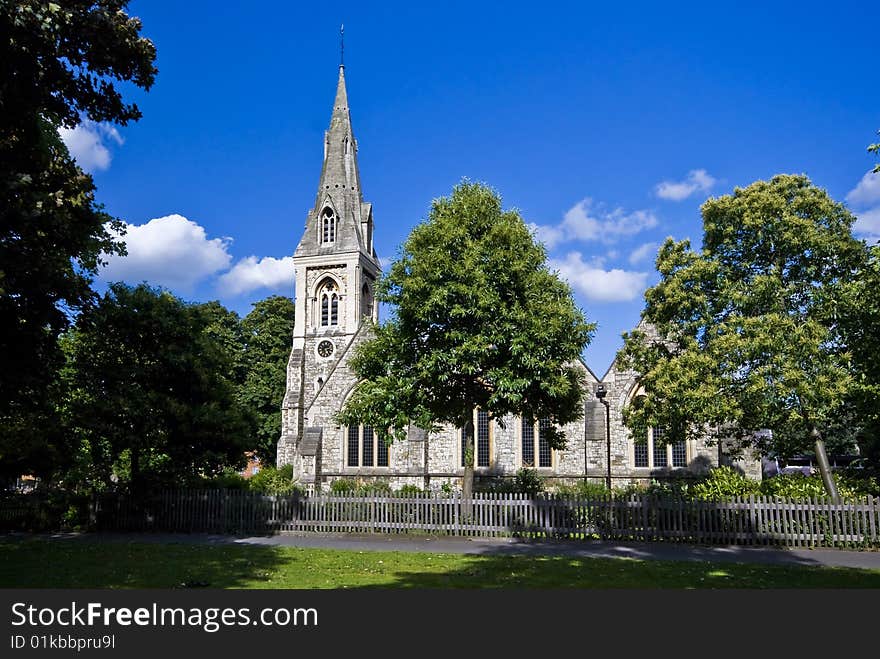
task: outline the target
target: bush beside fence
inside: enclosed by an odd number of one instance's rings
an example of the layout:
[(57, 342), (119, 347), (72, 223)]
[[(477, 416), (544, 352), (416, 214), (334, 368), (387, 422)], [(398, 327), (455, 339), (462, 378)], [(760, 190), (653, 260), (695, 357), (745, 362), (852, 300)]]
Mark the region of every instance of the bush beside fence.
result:
[(820, 497), (797, 501), (755, 495), (714, 502), (636, 495), (576, 498), (553, 495), (532, 496), (506, 493), (475, 494), (469, 506), (459, 495), (377, 493), (372, 495), (268, 495), (246, 491), (220, 490), (179, 490), (162, 492), (140, 503), (119, 494), (99, 501), (96, 523), (101, 530), (223, 533), (330, 532), (379, 533), (417, 533), (459, 536), (590, 539), (687, 542), (693, 543), (808, 547), (827, 546), (880, 546), (880, 498), (867, 497), (838, 505)]

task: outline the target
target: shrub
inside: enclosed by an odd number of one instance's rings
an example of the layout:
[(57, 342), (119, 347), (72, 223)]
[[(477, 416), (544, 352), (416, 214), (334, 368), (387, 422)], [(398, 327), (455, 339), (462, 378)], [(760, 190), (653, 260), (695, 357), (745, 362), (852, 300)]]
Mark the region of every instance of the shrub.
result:
[(200, 483), (201, 487), (212, 489), (226, 489), (245, 490), (249, 489), (248, 479), (246, 479), (236, 472), (231, 470), (228, 470), (215, 477), (205, 480)]
[(524, 493), (534, 497), (545, 490), (544, 480), (539, 475), (536, 469), (522, 468), (516, 472), (513, 485), (516, 492)]
[(342, 478), (333, 481), (330, 485), (330, 494), (352, 494), (357, 490), (358, 484), (354, 479)]
[(248, 481), (249, 488), (253, 491), (266, 494), (279, 495), (291, 494), (295, 492), (303, 492), (302, 488), (293, 482), (293, 476), (292, 465), (286, 465), (280, 469), (269, 466), (262, 469), (252, 477)]
[(725, 500), (733, 497), (746, 496), (759, 493), (760, 484), (728, 466), (722, 466), (711, 469), (707, 477), (688, 488), (694, 498), (702, 500)]
[[(774, 476), (762, 482), (759, 488), (762, 494), (784, 498), (799, 499), (805, 499), (813, 497), (825, 498), (827, 493), (820, 475), (806, 475), (797, 473)], [(845, 482), (838, 473), (831, 474), (837, 484), (838, 492), (843, 500), (857, 498), (861, 493), (854, 489), (851, 482)]]
[(695, 497), (693, 490), (695, 483), (692, 479), (675, 478), (668, 480), (660, 481), (654, 480), (647, 486), (645, 493), (652, 496), (660, 498), (679, 499), (692, 499)]
[(424, 491), (417, 486), (412, 484), (406, 484), (399, 488), (395, 493), (401, 496), (408, 496), (420, 494)]
[(565, 484), (556, 486), (555, 492), (563, 497), (572, 498), (599, 498), (607, 496), (608, 491), (603, 483), (594, 481), (579, 481), (573, 485)]
[(365, 481), (346, 478), (342, 478), (333, 481), (330, 486), (330, 494), (363, 496), (373, 494), (386, 494), (392, 492), (390, 484), (384, 480), (371, 480)]

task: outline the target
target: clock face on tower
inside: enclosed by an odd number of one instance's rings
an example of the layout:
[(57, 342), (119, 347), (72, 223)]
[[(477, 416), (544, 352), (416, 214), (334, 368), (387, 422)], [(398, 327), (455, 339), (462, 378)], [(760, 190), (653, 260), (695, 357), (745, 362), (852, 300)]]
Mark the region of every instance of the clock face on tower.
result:
[(334, 349), (334, 345), (331, 341), (327, 340), (323, 340), (318, 344), (317, 351), (320, 356), (325, 358), (330, 357), (333, 353)]

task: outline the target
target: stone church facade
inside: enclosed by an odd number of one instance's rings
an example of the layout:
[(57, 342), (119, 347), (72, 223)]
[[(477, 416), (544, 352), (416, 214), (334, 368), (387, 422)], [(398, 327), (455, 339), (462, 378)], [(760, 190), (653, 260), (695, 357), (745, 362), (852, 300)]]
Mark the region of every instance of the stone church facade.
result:
[[(378, 306), (374, 302), (375, 284), (381, 271), (374, 244), (372, 205), (363, 200), (357, 159), (358, 145), (353, 133), (343, 67), (341, 65), (329, 129), (325, 133), (323, 164), (314, 206), (307, 214), (304, 232), (293, 257), (295, 273), (295, 320), (282, 413), (282, 431), (277, 450), (277, 466), (292, 464), (295, 478), (309, 489), (324, 487), (335, 479), (382, 479), (395, 488), (408, 484), (424, 488), (440, 488), (445, 482), (459, 488), (464, 466), (462, 430), (450, 426), (429, 434), (411, 427), (407, 439), (386, 446), (370, 427), (342, 427), (332, 420), (357, 383), (347, 360), (356, 346), (369, 337), (372, 325), (378, 321)], [(639, 391), (637, 373), (618, 369), (615, 363), (600, 380), (586, 364), (578, 362), (586, 381), (584, 419), (565, 427), (566, 449), (552, 451), (542, 435), (543, 423), (512, 417), (490, 421), (483, 412), (475, 411), (474, 424), (475, 479), (511, 477), (522, 467), (535, 468), (550, 483), (588, 479), (601, 481), (607, 476), (609, 445), (612, 480), (615, 486), (635, 481), (705, 472), (709, 467), (730, 461), (721, 448), (696, 439), (672, 444), (659, 441), (663, 429), (649, 429), (647, 442), (635, 442), (622, 422), (622, 409)], [(594, 393), (600, 383), (606, 387), (610, 432), (606, 433), (606, 408)], [(746, 473), (756, 474), (756, 460), (737, 461)]]

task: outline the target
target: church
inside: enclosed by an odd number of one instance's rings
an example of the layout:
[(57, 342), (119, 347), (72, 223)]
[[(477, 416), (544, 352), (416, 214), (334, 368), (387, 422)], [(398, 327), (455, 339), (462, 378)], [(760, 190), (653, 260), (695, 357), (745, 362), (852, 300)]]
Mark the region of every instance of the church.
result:
[[(303, 235), (293, 255), (295, 275), (295, 317), (282, 413), (282, 432), (277, 449), (277, 466), (292, 465), (295, 479), (310, 490), (326, 490), (329, 483), (342, 478), (364, 481), (382, 480), (395, 489), (407, 484), (431, 490), (447, 485), (459, 489), (464, 469), (463, 430), (449, 426), (431, 434), (411, 426), (406, 440), (385, 445), (370, 426), (341, 427), (332, 420), (358, 382), (347, 361), (357, 345), (369, 337), (373, 323), (378, 322), (378, 305), (374, 303), (374, 291), (381, 269), (373, 241), (374, 227), (373, 206), (363, 199), (358, 166), (358, 145), (353, 133), (344, 66), (340, 64), (337, 88), (329, 128), (325, 133), (321, 173), (313, 208), (308, 212)], [(586, 383), (584, 419), (564, 427), (567, 448), (554, 451), (543, 436), (543, 423), (513, 417), (491, 421), (484, 411), (474, 411), (474, 465), (476, 482), (513, 476), (520, 468), (535, 468), (548, 485), (587, 479), (604, 482), (609, 476), (614, 487), (657, 478), (703, 473), (713, 466), (734, 462), (725, 445), (696, 440), (669, 443), (662, 441), (663, 428), (648, 428), (646, 441), (635, 442), (622, 421), (622, 409), (639, 394), (638, 373), (618, 369), (614, 363), (600, 379), (586, 364), (579, 361)], [(737, 467), (760, 479), (759, 461), (737, 458)]]

